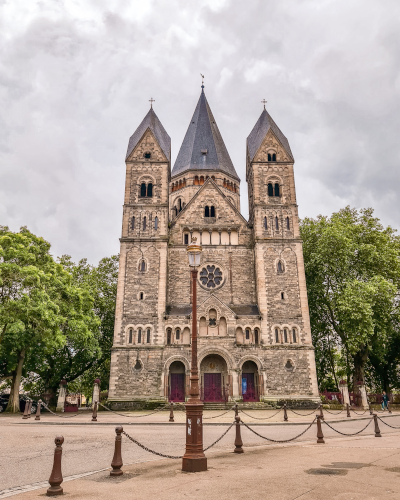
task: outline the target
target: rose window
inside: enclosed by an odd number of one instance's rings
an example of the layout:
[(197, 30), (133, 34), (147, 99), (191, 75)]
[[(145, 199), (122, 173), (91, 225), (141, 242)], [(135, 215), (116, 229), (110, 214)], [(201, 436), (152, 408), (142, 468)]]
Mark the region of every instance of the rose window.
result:
[(199, 278), (202, 285), (208, 288), (215, 288), (220, 286), (222, 282), (223, 278), (223, 274), (219, 267), (217, 267), (214, 265), (207, 265), (201, 270)]

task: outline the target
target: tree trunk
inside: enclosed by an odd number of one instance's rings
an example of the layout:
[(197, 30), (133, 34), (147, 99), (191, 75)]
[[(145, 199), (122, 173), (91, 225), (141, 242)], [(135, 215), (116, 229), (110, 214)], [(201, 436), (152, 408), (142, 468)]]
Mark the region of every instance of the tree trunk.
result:
[(354, 362), (353, 383), (355, 389), (357, 386), (357, 382), (360, 381), (364, 383), (364, 371), (366, 362), (368, 358), (368, 347), (364, 345), (360, 349), (353, 357)]
[(12, 387), (8, 404), (6, 411), (14, 413), (19, 413), (20, 409), (19, 400), (19, 392), (22, 376), (22, 370), (25, 357), (25, 349), (24, 349), (18, 353), (18, 363), (17, 368), (14, 374), (13, 373)]

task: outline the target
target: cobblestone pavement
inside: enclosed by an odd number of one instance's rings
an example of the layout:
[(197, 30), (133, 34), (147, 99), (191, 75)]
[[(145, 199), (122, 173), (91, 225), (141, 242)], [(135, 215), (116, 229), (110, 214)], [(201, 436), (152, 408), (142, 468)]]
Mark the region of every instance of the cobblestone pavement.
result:
[[(11, 416), (1, 415), (0, 420), (0, 491), (47, 480), (51, 471), (55, 436), (64, 435), (63, 456), (63, 477), (99, 470), (109, 467), (113, 454), (115, 433), (113, 425), (121, 424), (129, 434), (148, 447), (160, 452), (172, 455), (183, 455), (185, 440), (185, 426), (172, 424), (152, 425), (144, 423), (140, 425), (129, 425), (122, 416), (118, 420), (113, 416), (100, 411), (99, 422), (90, 424), (89, 414), (75, 418), (84, 421), (71, 424), (70, 419), (63, 419), (45, 414), (40, 422), (35, 422), (33, 418), (23, 421), (20, 416)], [(293, 425), (289, 422), (277, 425), (254, 425), (254, 429), (259, 433), (272, 439), (289, 439), (299, 434), (305, 429), (307, 425)], [(124, 438), (122, 444), (124, 464), (155, 460), (159, 458), (143, 450)], [(365, 427), (370, 417), (366, 414), (366, 419), (359, 418), (343, 419), (337, 416), (325, 419), (343, 433), (354, 433)], [(204, 447), (215, 441), (226, 429), (226, 425), (205, 425), (204, 430)], [(257, 436), (247, 429), (242, 428), (242, 437), (245, 446), (274, 445)], [(214, 447), (213, 451), (231, 451), (234, 447), (234, 428)], [(298, 441), (315, 443), (316, 439), (316, 427), (314, 424)], [(390, 416), (386, 415), (381, 417), (392, 426), (400, 427), (400, 413)], [(323, 424), (323, 430), (327, 443), (341, 436)], [(380, 422), (380, 428), (383, 436), (397, 432)], [(313, 420), (313, 415), (294, 419), (296, 424), (309, 423)], [(372, 422), (360, 436), (374, 436)], [(250, 425), (262, 422), (254, 421), (243, 415), (243, 420)], [(260, 418), (264, 412), (258, 411), (247, 412)], [(168, 413), (156, 416), (160, 419), (167, 419)], [(207, 412), (205, 416), (217, 415), (219, 412)], [(225, 422), (229, 423), (233, 421), (232, 417)]]

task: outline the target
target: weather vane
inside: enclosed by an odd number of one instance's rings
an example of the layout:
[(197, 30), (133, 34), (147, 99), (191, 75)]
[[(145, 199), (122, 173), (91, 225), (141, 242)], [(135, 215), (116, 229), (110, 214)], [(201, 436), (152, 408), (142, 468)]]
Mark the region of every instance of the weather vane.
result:
[(152, 107), (153, 102), (154, 102), (156, 101), (151, 97), (152, 98), (148, 101), (151, 102), (151, 109)]
[(204, 87), (204, 75), (200, 73), (200, 74), (202, 78), (202, 87)]
[(264, 106), (264, 110), (265, 108), (266, 110), (265, 105), (267, 102), (264, 98), (261, 102), (262, 102)]

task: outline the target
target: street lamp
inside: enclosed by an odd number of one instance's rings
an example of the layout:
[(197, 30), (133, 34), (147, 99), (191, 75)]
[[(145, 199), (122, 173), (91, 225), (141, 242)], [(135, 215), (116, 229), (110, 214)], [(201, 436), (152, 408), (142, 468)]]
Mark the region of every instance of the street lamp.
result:
[(197, 300), (196, 293), (197, 275), (198, 273), (197, 268), (200, 264), (202, 248), (197, 242), (197, 238), (192, 238), (191, 244), (187, 247), (187, 251), (189, 259), (189, 265), (191, 268), (192, 292), (192, 336), (191, 353), (192, 351), (189, 399), (186, 404), (186, 449), (182, 461), (182, 470), (189, 472), (198, 472), (207, 470), (207, 459), (204, 454), (203, 449), (203, 430), (202, 426), (203, 408), (203, 404), (199, 397), (199, 381), (197, 355)]

